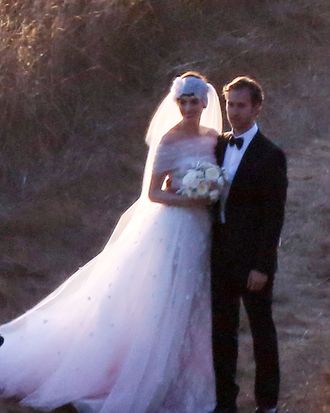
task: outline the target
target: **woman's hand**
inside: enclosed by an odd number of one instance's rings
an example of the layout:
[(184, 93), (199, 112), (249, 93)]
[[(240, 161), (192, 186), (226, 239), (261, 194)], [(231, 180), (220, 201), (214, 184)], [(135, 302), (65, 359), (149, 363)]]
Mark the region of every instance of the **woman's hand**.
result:
[(171, 175), (167, 174), (157, 175), (156, 174), (152, 176), (149, 192), (149, 198), (152, 202), (156, 202), (164, 204), (171, 206), (186, 207), (205, 207), (211, 205), (211, 201), (209, 197), (197, 198), (191, 198), (176, 193), (176, 189), (171, 188)]

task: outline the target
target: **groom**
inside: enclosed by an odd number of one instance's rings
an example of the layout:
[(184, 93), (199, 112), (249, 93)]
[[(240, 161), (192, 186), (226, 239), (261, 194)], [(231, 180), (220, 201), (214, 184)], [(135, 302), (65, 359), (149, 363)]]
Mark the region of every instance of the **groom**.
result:
[(272, 316), (272, 292), (274, 276), (277, 266), (277, 249), (283, 223), (287, 184), (286, 161), (283, 151), (262, 135), (256, 123), (256, 119), (262, 106), (263, 94), (261, 87), (255, 80), (244, 76), (235, 79), (223, 88), (226, 104), (227, 118), (232, 128), (231, 132), (220, 135), (216, 149), (217, 162), (227, 170), (228, 184), (215, 211), (212, 246), (212, 285), (213, 347), (217, 394), (217, 406), (215, 413), (237, 413), (236, 399), (240, 389), (235, 381), (238, 350), (239, 308), (241, 299), (247, 312), (252, 334), (256, 367), (255, 387), (256, 413), (276, 413), (280, 380), (277, 338)]

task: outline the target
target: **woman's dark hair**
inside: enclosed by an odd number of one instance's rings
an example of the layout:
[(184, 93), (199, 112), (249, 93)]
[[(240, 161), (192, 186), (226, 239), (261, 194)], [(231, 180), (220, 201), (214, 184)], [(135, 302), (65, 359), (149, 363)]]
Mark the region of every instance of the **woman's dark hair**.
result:
[(182, 79), (188, 77), (194, 77), (202, 80), (206, 82), (207, 84), (207, 78), (200, 73), (196, 71), (188, 71), (186, 72), (180, 76)]

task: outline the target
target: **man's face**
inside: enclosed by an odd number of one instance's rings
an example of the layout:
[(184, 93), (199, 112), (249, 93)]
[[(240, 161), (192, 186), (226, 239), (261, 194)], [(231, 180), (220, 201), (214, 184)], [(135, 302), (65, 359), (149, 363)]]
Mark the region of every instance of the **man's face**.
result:
[(248, 130), (252, 126), (255, 121), (258, 114), (261, 108), (261, 105), (254, 105), (251, 100), (250, 92), (248, 88), (241, 88), (243, 89), (233, 90), (229, 91), (226, 95), (226, 108), (227, 118), (234, 131), (238, 133), (242, 133)]

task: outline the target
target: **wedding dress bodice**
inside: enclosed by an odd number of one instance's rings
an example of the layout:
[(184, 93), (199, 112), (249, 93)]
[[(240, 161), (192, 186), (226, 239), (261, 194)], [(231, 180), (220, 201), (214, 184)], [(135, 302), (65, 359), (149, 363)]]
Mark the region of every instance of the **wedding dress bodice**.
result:
[(158, 148), (154, 164), (154, 172), (159, 173), (169, 172), (168, 174), (171, 178), (171, 189), (175, 190), (179, 188), (183, 176), (188, 169), (196, 166), (197, 162), (207, 162), (216, 163), (214, 149), (216, 141), (216, 137), (210, 136), (202, 136), (200, 137), (188, 138), (169, 143), (161, 143)]

